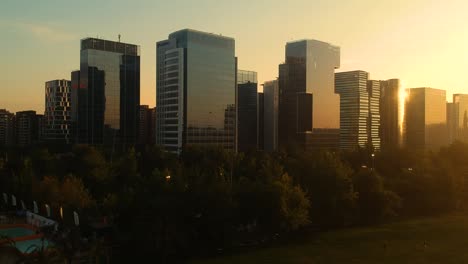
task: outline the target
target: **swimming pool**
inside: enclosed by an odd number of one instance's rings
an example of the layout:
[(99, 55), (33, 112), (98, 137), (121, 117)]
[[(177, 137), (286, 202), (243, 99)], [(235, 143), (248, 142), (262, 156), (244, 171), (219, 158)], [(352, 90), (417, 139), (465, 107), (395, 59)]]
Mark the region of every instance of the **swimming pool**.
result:
[(46, 248), (53, 243), (45, 239), (44, 238), (44, 242), (37, 233), (32, 229), (26, 227), (17, 226), (13, 227), (0, 228), (0, 235), (8, 237), (15, 241), (15, 245), (17, 249), (24, 253), (31, 253), (36, 247), (40, 250), (42, 245)]
[(14, 228), (10, 228), (0, 229), (0, 235), (6, 236), (13, 239), (14, 238), (32, 235), (36, 233), (33, 230), (21, 227), (12, 227)]
[(52, 243), (45, 239), (44, 238), (44, 242), (42, 242), (42, 239), (40, 238), (36, 239), (17, 242), (15, 244), (17, 249), (24, 253), (30, 253), (37, 248), (39, 251), (41, 248), (43, 243), (44, 243), (44, 247), (47, 248)]

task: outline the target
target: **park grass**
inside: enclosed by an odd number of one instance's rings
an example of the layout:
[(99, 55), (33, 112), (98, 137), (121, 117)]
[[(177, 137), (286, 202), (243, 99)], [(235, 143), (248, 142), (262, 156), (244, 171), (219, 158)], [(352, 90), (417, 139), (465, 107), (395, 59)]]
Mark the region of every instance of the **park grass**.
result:
[(442, 263), (446, 264), (455, 263), (468, 263), (468, 214), (450, 215), (397, 222), (365, 228), (342, 229), (309, 236), (299, 242), (294, 242), (287, 244), (260, 249), (234, 255), (194, 261), (193, 263), (204, 263), (208, 264), (225, 263), (306, 263), (310, 264), (331, 263), (357, 263), (361, 264), (374, 263), (410, 263), (415, 264)]

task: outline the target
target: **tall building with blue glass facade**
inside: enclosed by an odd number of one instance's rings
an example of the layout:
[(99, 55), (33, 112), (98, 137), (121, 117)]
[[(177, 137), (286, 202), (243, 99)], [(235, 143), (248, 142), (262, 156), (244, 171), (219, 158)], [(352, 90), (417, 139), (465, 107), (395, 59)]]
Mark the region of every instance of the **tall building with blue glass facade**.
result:
[(102, 144), (115, 146), (116, 144), (129, 145), (135, 144), (138, 136), (140, 93), (140, 63), (139, 46), (125, 43), (93, 38), (88, 38), (81, 41), (80, 70), (72, 73), (72, 119), (75, 142), (87, 144)]
[(164, 146), (166, 150), (177, 153), (186, 145), (199, 145), (203, 146), (214, 145), (230, 150), (236, 150), (236, 76), (237, 70), (235, 54), (235, 42), (233, 38), (187, 29), (171, 33), (167, 39), (156, 43), (156, 74), (157, 78), (156, 91), (157, 114), (156, 123), (156, 138), (157, 144)]

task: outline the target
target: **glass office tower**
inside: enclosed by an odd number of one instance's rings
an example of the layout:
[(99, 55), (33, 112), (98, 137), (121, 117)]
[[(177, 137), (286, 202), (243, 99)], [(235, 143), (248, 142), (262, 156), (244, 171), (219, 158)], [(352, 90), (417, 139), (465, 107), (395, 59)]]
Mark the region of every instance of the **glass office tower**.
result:
[(156, 66), (157, 84), (156, 90), (157, 112), (156, 133), (157, 143), (163, 146), (169, 151), (178, 153), (185, 145), (218, 145), (230, 150), (236, 150), (236, 111), (235, 107), (236, 99), (236, 75), (235, 42), (233, 38), (188, 29), (184, 29), (170, 34), (168, 40), (161, 41), (156, 43), (157, 62)]
[(367, 84), (368, 100), (368, 105), (369, 113), (367, 125), (368, 133), (368, 146), (377, 151), (381, 149), (380, 127), (381, 121), (380, 107), (381, 87), (381, 82), (376, 80), (369, 80)]
[(391, 79), (384, 81), (380, 81), (380, 117), (381, 115), (380, 131), (381, 145), (382, 149), (391, 149), (400, 146), (401, 141), (400, 112), (404, 110), (400, 108), (400, 79)]
[(453, 140), (457, 140), (461, 141), (468, 142), (468, 94), (453, 94), (453, 103), (452, 107), (453, 111), (453, 119), (452, 130)]
[(279, 142), (281, 146), (296, 145), (308, 148), (334, 148), (338, 146), (340, 122), (339, 96), (334, 90), (334, 72), (340, 65), (340, 48), (324, 42), (313, 40), (300, 40), (286, 44), (286, 62), (279, 66)]
[(263, 86), (264, 96), (264, 150), (269, 152), (277, 150), (278, 144), (278, 115), (279, 93), (278, 83), (277, 79), (272, 81), (266, 81)]
[(238, 70), (237, 75), (237, 147), (237, 151), (245, 152), (251, 150), (256, 150), (258, 146), (257, 138), (258, 139), (257, 131), (258, 133), (258, 97), (258, 88), (257, 73), (252, 71)]
[(336, 90), (340, 95), (340, 150), (354, 150), (359, 147), (364, 148), (368, 146), (368, 136), (370, 132), (368, 128), (369, 118), (369, 107), (368, 78), (369, 74), (364, 71), (352, 71), (348, 72), (335, 73), (335, 84)]
[(405, 105), (405, 143), (407, 148), (414, 149), (430, 149), (435, 150), (448, 144), (448, 131), (446, 117), (446, 91), (432, 88), (413, 88), (411, 89), (407, 89), (407, 95)]
[(92, 38), (88, 38), (81, 41), (80, 71), (72, 72), (72, 118), (76, 143), (113, 145), (118, 144), (135, 144), (138, 136), (140, 93), (140, 60), (139, 49), (137, 45)]
[(53, 80), (45, 83), (45, 112), (44, 116), (45, 134), (45, 139), (50, 142), (66, 144), (70, 143), (71, 137), (71, 81), (65, 80)]

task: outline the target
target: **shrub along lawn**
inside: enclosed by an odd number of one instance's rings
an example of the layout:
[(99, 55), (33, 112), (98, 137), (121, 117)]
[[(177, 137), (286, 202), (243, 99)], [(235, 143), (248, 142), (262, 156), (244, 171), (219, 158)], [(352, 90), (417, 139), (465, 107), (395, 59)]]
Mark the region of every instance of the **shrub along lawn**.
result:
[(220, 263), (357, 263), (361, 264), (370, 263), (446, 263), (468, 263), (468, 214), (459, 214), (455, 215), (444, 216), (405, 221), (366, 228), (355, 228), (332, 231), (312, 236), (302, 241), (280, 246), (276, 246), (263, 249), (253, 250), (242, 254), (194, 261), (193, 263), (205, 263), (209, 264)]

